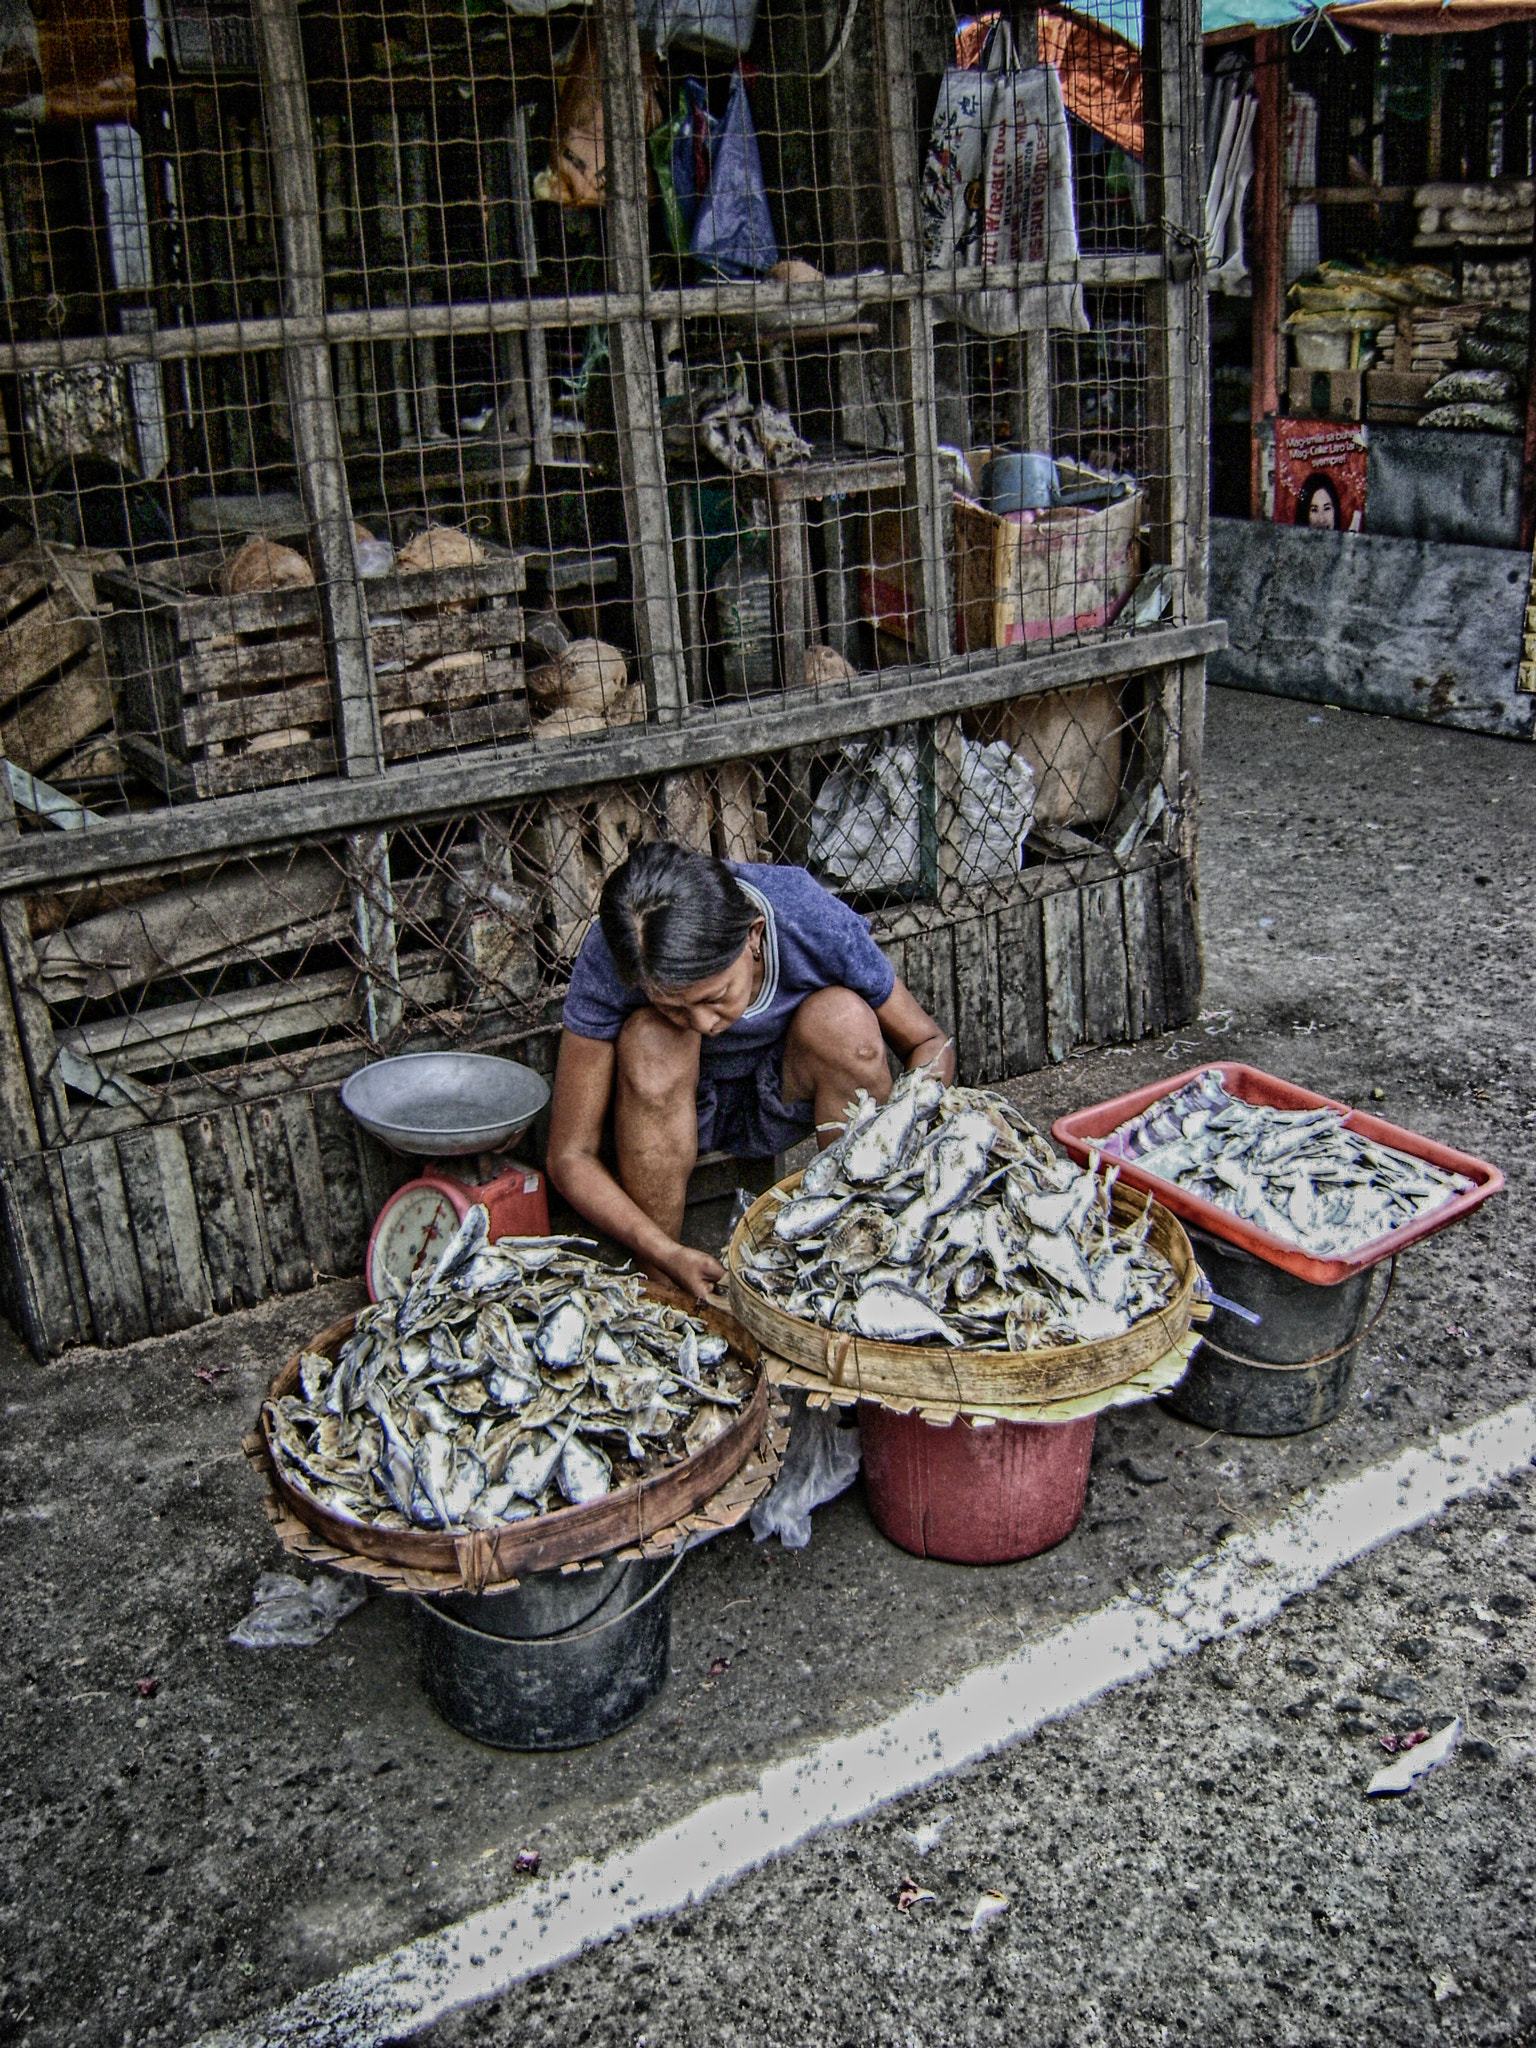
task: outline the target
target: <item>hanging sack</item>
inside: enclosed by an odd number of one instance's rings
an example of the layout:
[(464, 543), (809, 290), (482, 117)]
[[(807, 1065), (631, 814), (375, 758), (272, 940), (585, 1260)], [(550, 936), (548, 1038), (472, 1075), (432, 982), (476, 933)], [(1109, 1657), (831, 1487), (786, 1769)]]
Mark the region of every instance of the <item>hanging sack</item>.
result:
[(692, 234), (691, 251), (697, 259), (728, 275), (766, 272), (778, 262), (779, 255), (744, 81), (739, 66), (732, 76), (727, 110), (714, 143), (708, 189), (702, 200)]
[[(1052, 65), (1020, 67), (1008, 22), (1003, 18), (987, 37), (979, 69), (950, 68), (945, 74), (935, 111), (921, 190), (925, 269), (944, 272), (1025, 262), (1071, 263), (1078, 257), (1070, 142), (1059, 77)], [(978, 290), (939, 299), (941, 311), (977, 331), (999, 336), (1050, 327), (1087, 331), (1081, 285), (1063, 281), (1019, 289)]]

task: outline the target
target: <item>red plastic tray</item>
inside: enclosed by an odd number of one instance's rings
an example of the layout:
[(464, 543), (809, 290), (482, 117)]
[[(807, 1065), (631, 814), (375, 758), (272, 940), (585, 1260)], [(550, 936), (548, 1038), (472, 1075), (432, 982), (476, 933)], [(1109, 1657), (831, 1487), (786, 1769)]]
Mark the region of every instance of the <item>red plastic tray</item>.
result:
[(1053, 1126), (1053, 1135), (1079, 1165), (1086, 1164), (1090, 1149), (1123, 1124), (1211, 1069), (1219, 1072), (1229, 1093), (1247, 1102), (1286, 1110), (1326, 1107), (1343, 1112), (1347, 1129), (1472, 1180), (1475, 1185), (1434, 1211), (1339, 1258), (1318, 1259), (1131, 1161), (1118, 1161), (1122, 1181), (1149, 1192), (1182, 1219), (1312, 1284), (1335, 1285), (1462, 1218), (1506, 1185), (1503, 1173), (1493, 1165), (1241, 1063), (1211, 1061), (1139, 1090), (1059, 1118)]

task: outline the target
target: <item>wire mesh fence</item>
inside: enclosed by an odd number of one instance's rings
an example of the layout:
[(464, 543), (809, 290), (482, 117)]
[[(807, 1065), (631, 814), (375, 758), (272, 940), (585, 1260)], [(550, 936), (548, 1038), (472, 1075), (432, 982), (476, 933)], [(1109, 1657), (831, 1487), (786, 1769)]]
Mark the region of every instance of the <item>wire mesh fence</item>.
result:
[(603, 877), (635, 839), (666, 835), (737, 860), (804, 862), (898, 943), (931, 912), (976, 919), (1040, 896), (1049, 877), (1126, 879), (1192, 849), (1191, 674), (1200, 604), (1202, 325), (1176, 230), (1199, 219), (1198, 108), (1179, 112), (1182, 12), (1117, 1), (1088, 17), (1033, 10), (957, 23), (923, 0), (601, 0), (591, 11), (495, 1), (23, 0), (0, 61), (0, 403), (0, 734), (16, 814), (0, 882), (22, 896), (3, 931), (32, 1086), (53, 1139), (314, 1081), (382, 1045), (507, 1041), (548, 1029)]

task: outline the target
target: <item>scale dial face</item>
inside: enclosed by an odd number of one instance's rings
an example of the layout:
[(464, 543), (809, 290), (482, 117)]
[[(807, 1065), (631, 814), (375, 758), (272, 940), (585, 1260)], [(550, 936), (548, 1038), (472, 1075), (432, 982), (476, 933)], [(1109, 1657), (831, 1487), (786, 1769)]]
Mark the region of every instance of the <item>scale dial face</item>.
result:
[(457, 1228), (473, 1197), (469, 1191), (453, 1197), (443, 1186), (425, 1179), (405, 1184), (391, 1196), (378, 1216), (369, 1249), (368, 1278), (370, 1296), (376, 1301), (386, 1294), (385, 1275), (407, 1287), (419, 1268), (432, 1265)]

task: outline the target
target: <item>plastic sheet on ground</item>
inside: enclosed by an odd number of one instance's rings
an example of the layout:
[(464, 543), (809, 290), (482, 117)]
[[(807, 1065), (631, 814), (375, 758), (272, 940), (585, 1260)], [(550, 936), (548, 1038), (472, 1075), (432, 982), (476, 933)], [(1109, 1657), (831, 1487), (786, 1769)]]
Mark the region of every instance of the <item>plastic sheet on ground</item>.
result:
[(343, 1618), (365, 1602), (367, 1592), (360, 1586), (327, 1576), (306, 1582), (284, 1573), (262, 1573), (255, 1584), (252, 1609), (230, 1634), (229, 1641), (236, 1646), (254, 1649), (281, 1647), (311, 1647), (326, 1638)]

